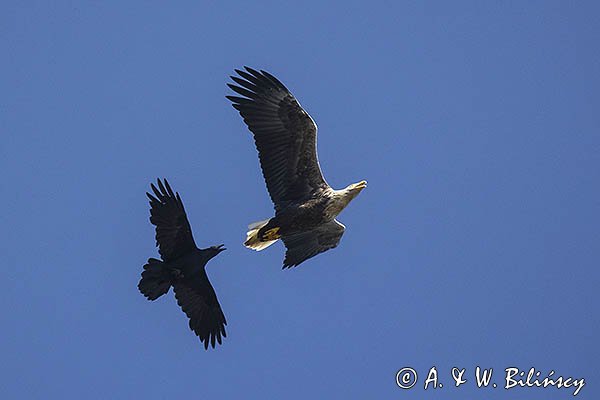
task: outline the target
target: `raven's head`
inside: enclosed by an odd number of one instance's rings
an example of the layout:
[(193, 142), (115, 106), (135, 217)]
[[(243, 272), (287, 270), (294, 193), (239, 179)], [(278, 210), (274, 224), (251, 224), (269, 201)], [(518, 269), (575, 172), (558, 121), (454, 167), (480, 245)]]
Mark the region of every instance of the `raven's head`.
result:
[(224, 244), (221, 244), (217, 246), (212, 246), (206, 249), (205, 249), (209, 258), (210, 259), (214, 257), (226, 249), (224, 246)]

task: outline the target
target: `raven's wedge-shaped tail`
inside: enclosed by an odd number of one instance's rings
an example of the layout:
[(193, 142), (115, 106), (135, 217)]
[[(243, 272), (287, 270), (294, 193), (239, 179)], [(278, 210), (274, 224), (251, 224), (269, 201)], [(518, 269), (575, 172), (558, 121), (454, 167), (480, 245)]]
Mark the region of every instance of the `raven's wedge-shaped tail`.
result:
[(150, 300), (155, 300), (168, 292), (172, 284), (172, 276), (169, 271), (165, 266), (165, 263), (159, 260), (152, 258), (150, 258), (144, 266), (144, 270), (142, 273), (142, 277), (138, 285), (138, 288), (142, 294)]
[(246, 247), (258, 251), (260, 251), (268, 247), (277, 241), (278, 239), (263, 241), (261, 241), (258, 235), (261, 228), (265, 226), (269, 223), (270, 219), (265, 220), (252, 223), (248, 226), (247, 238), (243, 245)]

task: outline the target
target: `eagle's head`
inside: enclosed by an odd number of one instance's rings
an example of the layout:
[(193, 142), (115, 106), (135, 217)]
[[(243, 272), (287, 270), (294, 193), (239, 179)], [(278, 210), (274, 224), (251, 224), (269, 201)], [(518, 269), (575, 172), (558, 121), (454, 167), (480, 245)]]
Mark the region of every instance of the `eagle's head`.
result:
[(343, 190), (345, 193), (349, 201), (355, 198), (363, 189), (367, 187), (367, 181), (363, 180), (360, 181), (360, 182), (349, 185)]

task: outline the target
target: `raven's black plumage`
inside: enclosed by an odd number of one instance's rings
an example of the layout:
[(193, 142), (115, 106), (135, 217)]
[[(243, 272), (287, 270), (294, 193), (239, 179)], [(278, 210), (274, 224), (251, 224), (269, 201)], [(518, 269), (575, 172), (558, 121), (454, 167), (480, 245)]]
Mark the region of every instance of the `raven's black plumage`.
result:
[(245, 71), (235, 69), (238, 76), (230, 76), (235, 83), (227, 85), (240, 96), (226, 96), (239, 113), (253, 134), (265, 182), (275, 209), (275, 217), (249, 225), (245, 246), (255, 250), (262, 250), (279, 239), (283, 241), (287, 249), (283, 268), (298, 265), (307, 259), (337, 246), (346, 228), (335, 218), (366, 185), (366, 181), (362, 181), (340, 190), (334, 190), (326, 182), (321, 171), (316, 150), (317, 127), (313, 120), (291, 93), (280, 81), (268, 72), (245, 67)]
[(223, 245), (200, 249), (196, 246), (183, 204), (178, 193), (174, 193), (165, 178), (164, 184), (158, 179), (158, 188), (151, 183), (153, 194), (146, 193), (150, 201), (150, 222), (156, 226), (156, 241), (162, 260), (150, 258), (144, 268), (138, 287), (142, 294), (150, 300), (154, 300), (167, 292), (173, 286), (177, 302), (189, 319), (189, 326), (200, 339), (206, 348), (210, 345), (214, 348), (215, 342), (222, 343), (222, 338), (226, 336), (225, 326), (226, 320), (214, 290), (204, 269), (208, 261), (224, 250)]

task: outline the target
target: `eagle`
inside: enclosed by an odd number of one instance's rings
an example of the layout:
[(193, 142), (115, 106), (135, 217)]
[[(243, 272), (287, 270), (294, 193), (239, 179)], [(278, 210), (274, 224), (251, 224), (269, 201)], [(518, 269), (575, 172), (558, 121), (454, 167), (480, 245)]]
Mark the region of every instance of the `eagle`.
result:
[(226, 336), (225, 326), (227, 323), (215, 292), (206, 274), (205, 267), (208, 261), (226, 249), (223, 244), (202, 249), (196, 246), (188, 219), (179, 193), (174, 193), (166, 179), (162, 182), (158, 178), (157, 185), (151, 184), (152, 194), (146, 192), (150, 206), (150, 221), (156, 228), (156, 241), (162, 261), (151, 257), (145, 264), (138, 287), (141, 293), (149, 300), (155, 300), (169, 291), (173, 287), (177, 303), (189, 319), (189, 327), (199, 338), (206, 350), (210, 344), (214, 348), (215, 342), (222, 343), (222, 338)]
[(324, 179), (318, 160), (316, 147), (317, 127), (310, 115), (304, 110), (294, 96), (277, 78), (265, 71), (244, 67), (245, 71), (236, 69), (237, 76), (230, 76), (236, 84), (228, 83), (229, 88), (241, 96), (226, 96), (232, 103), (253, 135), (264, 179), (275, 210), (275, 217), (249, 224), (245, 246), (256, 251), (265, 249), (281, 238), (286, 248), (283, 269), (296, 266), (316, 255), (338, 246), (346, 227), (335, 218), (368, 184), (364, 179), (341, 190), (332, 189)]

